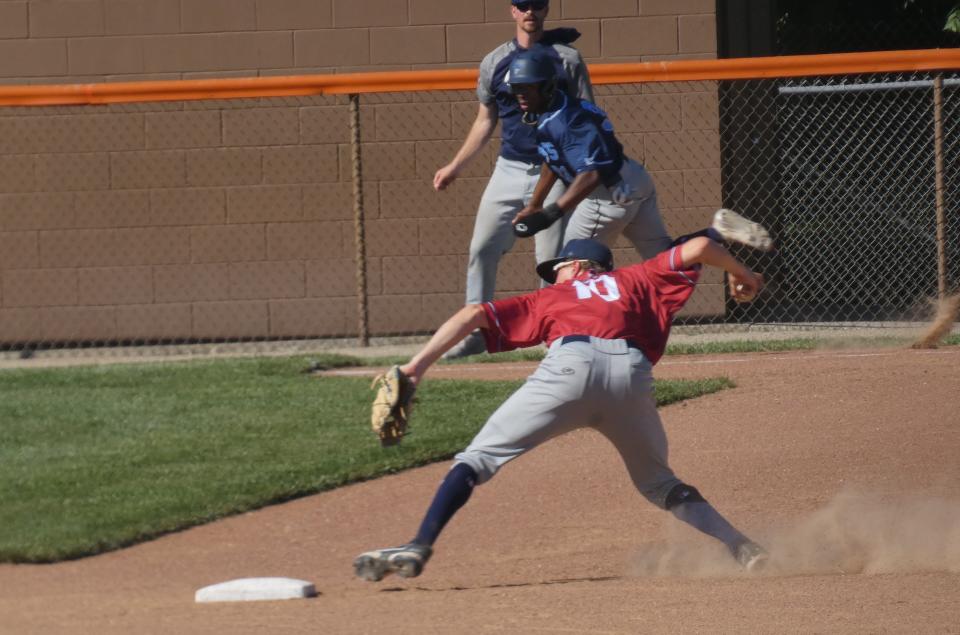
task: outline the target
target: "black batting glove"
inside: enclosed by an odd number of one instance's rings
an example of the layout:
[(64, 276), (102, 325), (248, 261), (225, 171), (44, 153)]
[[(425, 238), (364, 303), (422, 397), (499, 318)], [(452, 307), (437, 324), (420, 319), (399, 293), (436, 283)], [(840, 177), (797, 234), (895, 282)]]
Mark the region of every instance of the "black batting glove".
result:
[(514, 224), (513, 229), (514, 234), (518, 237), (524, 238), (533, 236), (537, 233), (549, 227), (563, 216), (563, 212), (558, 205), (552, 203), (541, 210), (523, 218), (523, 219)]

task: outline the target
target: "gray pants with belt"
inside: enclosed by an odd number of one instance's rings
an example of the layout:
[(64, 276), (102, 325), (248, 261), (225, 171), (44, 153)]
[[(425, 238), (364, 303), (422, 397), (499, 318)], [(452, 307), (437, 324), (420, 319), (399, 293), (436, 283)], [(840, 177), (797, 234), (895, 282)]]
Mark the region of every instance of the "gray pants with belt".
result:
[(614, 191), (602, 185), (579, 204), (572, 214), (564, 233), (563, 242), (580, 238), (595, 238), (610, 248), (620, 234), (629, 240), (644, 260), (651, 258), (669, 247), (672, 240), (667, 231), (659, 212), (656, 193), (652, 178), (645, 168), (634, 160), (626, 159), (620, 173), (622, 181)]
[(618, 450), (638, 491), (651, 502), (662, 508), (669, 491), (680, 483), (668, 465), (668, 443), (656, 406), (653, 391), (652, 366), (640, 350), (628, 347), (626, 341), (590, 338), (590, 341), (563, 344), (560, 338), (552, 343), (545, 359), (525, 383), (494, 412), (467, 448), (455, 456), (455, 462), (468, 464), (477, 474), (479, 484), (489, 480), (503, 465), (549, 439), (578, 428), (591, 427), (603, 434)]
[[(511, 249), (516, 239), (511, 222), (518, 212), (522, 210), (530, 200), (540, 174), (541, 165), (506, 159), (499, 157), (479, 205), (469, 251), (466, 286), (466, 303), (481, 303), (493, 300), (498, 266), (501, 257)], [(537, 263), (554, 258), (562, 246), (564, 223), (557, 223), (535, 236), (535, 254)], [(547, 197), (546, 203), (554, 202), (564, 191), (563, 183), (558, 182)]]

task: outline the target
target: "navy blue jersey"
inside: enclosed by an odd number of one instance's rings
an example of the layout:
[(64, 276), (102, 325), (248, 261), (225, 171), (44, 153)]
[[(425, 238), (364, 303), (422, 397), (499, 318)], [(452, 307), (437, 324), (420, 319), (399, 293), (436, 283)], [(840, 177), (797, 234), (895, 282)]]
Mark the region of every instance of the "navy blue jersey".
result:
[(620, 171), (624, 161), (623, 148), (614, 135), (613, 127), (604, 111), (591, 102), (585, 100), (577, 101), (559, 92), (551, 109), (540, 115), (536, 134), (539, 153), (558, 177), (568, 186), (581, 172), (597, 171), (603, 184), (609, 187), (620, 181)]
[[(496, 103), (501, 124), (501, 144), (500, 155), (507, 159), (522, 161), (535, 164), (542, 163), (537, 148), (535, 127), (521, 123), (522, 112), (506, 80), (511, 63), (518, 53), (524, 50), (514, 40), (497, 48), (486, 57), (481, 64), (477, 91), (480, 101), (485, 104)], [(553, 44), (548, 46), (539, 45), (555, 63), (558, 78), (558, 90), (580, 98), (591, 98), (592, 94), (586, 67), (576, 49), (564, 44)]]

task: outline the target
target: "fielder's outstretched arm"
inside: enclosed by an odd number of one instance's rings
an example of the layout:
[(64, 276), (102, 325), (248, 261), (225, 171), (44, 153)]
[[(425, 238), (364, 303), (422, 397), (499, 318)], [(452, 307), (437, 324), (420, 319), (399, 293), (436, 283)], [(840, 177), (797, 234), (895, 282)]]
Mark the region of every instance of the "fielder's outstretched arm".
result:
[(401, 371), (417, 384), (428, 369), (435, 362), (448, 350), (470, 333), (479, 328), (488, 328), (489, 324), (485, 311), (480, 304), (468, 304), (461, 309), (445, 322), (434, 334), (421, 351), (414, 356), (411, 361), (400, 367)]
[(738, 260), (722, 245), (704, 236), (698, 236), (682, 244), (680, 255), (685, 265), (702, 264), (717, 267), (725, 270), (728, 274), (731, 293), (736, 298), (746, 298), (757, 294), (764, 286), (763, 276), (751, 270)]

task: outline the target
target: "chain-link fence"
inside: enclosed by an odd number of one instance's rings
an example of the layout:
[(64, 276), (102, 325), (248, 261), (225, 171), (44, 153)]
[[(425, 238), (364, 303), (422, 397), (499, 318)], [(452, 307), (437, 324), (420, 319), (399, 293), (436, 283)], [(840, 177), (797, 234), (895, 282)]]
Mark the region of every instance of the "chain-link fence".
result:
[[(339, 97), (272, 98), (73, 107), (0, 108), (0, 350), (103, 345), (382, 337), (428, 334), (464, 301), (466, 265), (475, 212), (498, 150), (496, 141), (443, 193), (432, 189), (433, 173), (455, 155), (478, 111), (473, 91), (435, 91)], [(943, 75), (938, 109), (932, 75), (875, 75), (820, 79), (626, 84), (595, 87), (598, 103), (608, 112), (629, 155), (644, 163), (654, 176), (661, 210), (671, 234), (678, 235), (706, 226), (717, 207), (729, 206), (770, 226), (779, 248), (769, 255), (738, 251), (770, 279), (770, 288), (751, 306), (730, 302), (720, 274), (708, 274), (680, 318), (688, 328), (766, 324), (849, 323), (885, 324), (919, 318), (928, 298), (960, 285), (960, 195), (957, 73)], [(498, 296), (536, 289), (532, 242), (521, 240), (499, 261)], [(615, 244), (618, 265), (638, 261), (627, 242)]]
[(955, 73), (942, 76), (935, 91), (934, 75), (898, 74), (729, 83), (723, 88), (724, 203), (769, 224), (778, 239), (778, 250), (771, 257), (753, 260), (770, 279), (770, 288), (755, 304), (735, 307), (730, 319), (773, 323), (822, 322), (894, 322), (918, 319), (929, 309), (929, 299), (956, 289), (960, 281), (957, 247), (960, 242), (960, 215), (956, 169), (960, 145), (956, 125), (959, 82)]

